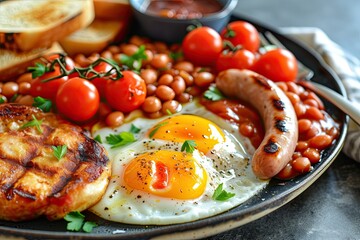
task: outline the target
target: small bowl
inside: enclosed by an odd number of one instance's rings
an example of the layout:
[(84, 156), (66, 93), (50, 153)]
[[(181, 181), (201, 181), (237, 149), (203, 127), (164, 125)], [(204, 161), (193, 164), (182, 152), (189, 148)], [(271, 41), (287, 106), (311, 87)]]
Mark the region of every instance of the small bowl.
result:
[(148, 4), (149, 0), (129, 0), (130, 6), (132, 7), (134, 15), (136, 19), (139, 23), (142, 30), (147, 36), (155, 40), (163, 41), (169, 43), (173, 43), (180, 42), (188, 32), (188, 27), (192, 25), (198, 25), (199, 23), (203, 26), (207, 26), (212, 28), (219, 32), (226, 26), (229, 21), (232, 12), (237, 4), (238, 0), (218, 0), (223, 7), (220, 11), (212, 14), (205, 15), (204, 17), (195, 19), (179, 19), (163, 17), (150, 14), (146, 12), (147, 2)]

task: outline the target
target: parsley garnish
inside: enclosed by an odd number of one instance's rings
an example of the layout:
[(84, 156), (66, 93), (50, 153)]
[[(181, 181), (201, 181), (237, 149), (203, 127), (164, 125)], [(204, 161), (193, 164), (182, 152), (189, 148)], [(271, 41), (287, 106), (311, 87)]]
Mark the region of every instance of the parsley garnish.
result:
[(129, 56), (122, 54), (120, 56), (120, 62), (128, 67), (132, 70), (136, 70), (136, 71), (140, 70), (140, 69), (142, 65), (142, 60), (146, 60), (147, 58), (147, 56), (145, 52), (145, 46), (143, 45), (141, 45), (138, 49), (133, 55)]
[(63, 146), (52, 146), (54, 156), (59, 160), (63, 157), (64, 157), (67, 152), (67, 146), (65, 145), (61, 145)]
[(52, 104), (51, 100), (46, 99), (38, 96), (39, 97), (35, 97), (34, 100), (33, 106), (38, 107), (40, 109), (44, 112), (49, 112), (51, 110)]
[(98, 136), (95, 136), (94, 140), (98, 142), (98, 143), (102, 143), (102, 140), (100, 135), (96, 135)]
[(79, 212), (78, 211), (74, 211), (69, 213), (63, 218), (68, 222), (67, 226), (67, 230), (72, 231), (80, 231), (81, 229), (85, 232), (90, 232), (94, 229), (93, 228), (97, 226), (97, 224), (93, 222), (87, 221), (85, 221), (85, 216)]
[(216, 189), (213, 194), (212, 199), (220, 201), (225, 201), (235, 196), (235, 193), (228, 192), (224, 190), (223, 189), (223, 183), (221, 183)]
[(131, 124), (130, 132), (133, 133), (139, 133), (141, 129), (137, 127), (133, 124)]
[(185, 151), (184, 150), (188, 153), (193, 153), (193, 152), (195, 149), (196, 144), (194, 140), (185, 140), (185, 141), (182, 146), (181, 149), (181, 151)]
[(0, 98), (0, 104), (5, 103), (5, 99), (1, 97)]
[(21, 130), (22, 129), (29, 127), (36, 127), (37, 130), (41, 133), (43, 132), (41, 128), (41, 125), (43, 121), (43, 119), (41, 120), (36, 119), (36, 118), (33, 114), (32, 116), (33, 120), (28, 122), (21, 126)]
[(49, 69), (45, 64), (39, 63), (35, 63), (35, 66), (33, 67), (29, 67), (28, 69), (31, 73), (32, 71), (32, 78), (34, 79), (43, 75), (47, 72), (49, 71)]
[(171, 58), (175, 61), (181, 58), (182, 56), (183, 58), (183, 53), (181, 52), (170, 52), (169, 57), (170, 55), (170, 59)]
[(112, 145), (111, 148), (115, 148), (118, 147), (123, 146), (136, 141), (135, 137), (134, 137), (133, 133), (129, 132), (121, 132), (121, 133), (117, 135), (113, 134), (110, 134), (110, 135), (106, 137), (107, 142), (111, 145)]
[(158, 124), (154, 127), (154, 129), (149, 133), (149, 137), (152, 138), (159, 129), (163, 126), (169, 123), (167, 122), (163, 122)]
[(205, 91), (204, 96), (205, 98), (210, 100), (215, 101), (221, 100), (225, 98), (223, 94), (220, 91), (215, 85), (211, 85), (208, 90)]

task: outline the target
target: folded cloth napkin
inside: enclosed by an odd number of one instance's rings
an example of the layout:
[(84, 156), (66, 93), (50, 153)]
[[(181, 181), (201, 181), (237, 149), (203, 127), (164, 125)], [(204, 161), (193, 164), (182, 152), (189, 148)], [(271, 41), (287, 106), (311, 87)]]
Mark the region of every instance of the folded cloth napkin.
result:
[[(280, 31), (285, 35), (301, 41), (306, 45), (319, 53), (326, 63), (331, 67), (341, 80), (346, 90), (349, 99), (360, 108), (360, 61), (355, 57), (330, 39), (321, 29), (311, 27), (297, 28), (299, 27), (290, 28), (281, 28)], [(344, 144), (343, 151), (346, 155), (360, 163), (360, 127), (355, 124), (354, 122), (350, 121), (348, 133)]]

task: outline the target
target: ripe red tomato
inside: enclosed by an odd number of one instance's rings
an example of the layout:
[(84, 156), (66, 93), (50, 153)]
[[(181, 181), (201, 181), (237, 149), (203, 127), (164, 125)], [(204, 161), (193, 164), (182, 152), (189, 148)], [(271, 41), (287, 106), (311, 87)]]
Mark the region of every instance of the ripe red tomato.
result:
[(226, 27), (226, 28), (221, 31), (221, 37), (225, 40), (230, 41), (234, 46), (241, 45), (243, 48), (248, 50), (252, 52), (256, 52), (259, 48), (260, 44), (260, 41), (259, 34), (256, 28), (251, 24), (247, 22), (243, 21), (236, 21), (229, 23)]
[(216, 62), (216, 70), (219, 72), (228, 69), (232, 68), (241, 69), (248, 69), (254, 64), (255, 60), (255, 55), (251, 52), (245, 49), (240, 49), (235, 51), (226, 51), (221, 54), (218, 58)]
[(100, 100), (98, 92), (96, 88), (92, 83), (87, 80), (80, 78), (76, 77), (70, 79), (60, 86), (56, 98), (56, 105), (59, 112), (71, 120), (78, 122), (82, 122), (86, 121), (90, 119), (96, 114), (99, 107)]
[[(95, 78), (90, 81), (94, 84), (98, 91), (101, 97), (105, 97), (105, 87), (108, 83), (110, 80), (108, 78), (102, 77), (104, 78)], [(102, 62), (100, 63), (94, 67), (94, 70), (99, 73), (105, 73), (111, 70), (112, 66), (109, 64), (105, 62)], [(89, 74), (89, 77), (94, 76), (91, 74)]]
[(130, 112), (140, 107), (144, 101), (146, 97), (146, 85), (144, 80), (140, 76), (135, 73), (131, 71), (122, 71), (123, 77), (115, 81), (111, 81), (106, 85), (105, 90), (105, 96), (108, 103), (113, 109), (123, 112)]
[(276, 81), (281, 81), (286, 82), (291, 81), (295, 81), (298, 72), (298, 68), (297, 61), (294, 55), (290, 51), (283, 49), (275, 49), (268, 51), (259, 57), (259, 58), (255, 63), (251, 69), (258, 73), (263, 75), (271, 80)]
[(193, 62), (194, 64), (202, 66), (210, 66), (214, 64), (217, 58), (221, 52), (223, 47), (223, 43), (221, 37), (215, 30), (208, 27), (200, 27), (193, 30), (186, 35), (182, 43), (182, 47), (184, 55), (187, 59)]
[(66, 76), (45, 82), (43, 82), (44, 80), (61, 75), (60, 67), (56, 66), (55, 65), (54, 70), (55, 71), (48, 72), (41, 76), (33, 80), (31, 84), (30, 93), (33, 97), (37, 97), (38, 96), (48, 99), (55, 100), (57, 92), (59, 88), (62, 84), (68, 80), (68, 77)]

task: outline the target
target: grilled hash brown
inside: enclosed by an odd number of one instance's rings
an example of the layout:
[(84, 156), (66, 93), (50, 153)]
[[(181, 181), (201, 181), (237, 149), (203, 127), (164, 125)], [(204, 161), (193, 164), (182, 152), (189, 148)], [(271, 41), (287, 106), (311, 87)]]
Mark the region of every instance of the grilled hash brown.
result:
[[(95, 141), (88, 137), (85, 131), (78, 126), (71, 124), (60, 119), (53, 113), (44, 113), (39, 109), (22, 105), (8, 104), (0, 104), (0, 219), (15, 221), (29, 220), (44, 215), (50, 220), (63, 218), (68, 212), (84, 210), (96, 203), (104, 193), (110, 177), (110, 162), (103, 147)], [(54, 155), (53, 146), (62, 146), (67, 145), (67, 151), (64, 157), (57, 159)], [(27, 126), (26, 123), (35, 121), (41, 121), (40, 130), (36, 126)]]

